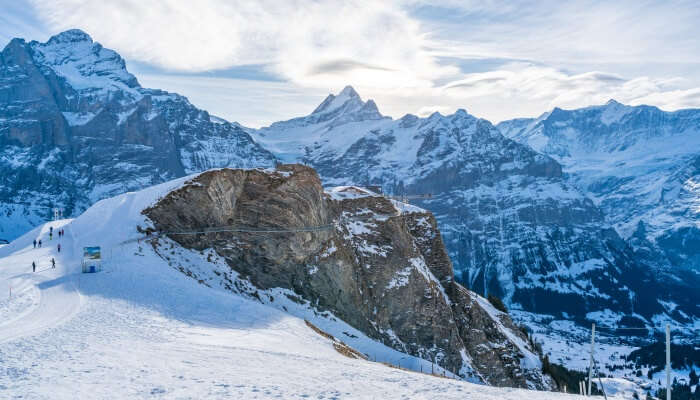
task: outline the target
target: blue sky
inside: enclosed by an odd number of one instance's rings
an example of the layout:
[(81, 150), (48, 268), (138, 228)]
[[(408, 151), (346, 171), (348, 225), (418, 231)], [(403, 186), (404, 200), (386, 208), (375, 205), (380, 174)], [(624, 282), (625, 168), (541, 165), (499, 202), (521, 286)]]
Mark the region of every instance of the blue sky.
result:
[(241, 0), (200, 0), (196, 2), (171, 0), (124, 0), (102, 1), (59, 0), (0, 0), (0, 43), (5, 44), (14, 37), (44, 41), (54, 34), (70, 28), (82, 28), (96, 41), (119, 52), (143, 86), (160, 88), (185, 95), (196, 105), (222, 117), (255, 127), (309, 113), (328, 94), (350, 84), (365, 98), (375, 99), (382, 113), (398, 118), (407, 113), (426, 115), (436, 110), (448, 114), (459, 108), (496, 122), (514, 117), (535, 116), (556, 107), (571, 108), (604, 103), (611, 98), (627, 104), (652, 104), (668, 110), (700, 106), (700, 3), (693, 1), (549, 1), (529, 2), (394, 0), (383, 1)]

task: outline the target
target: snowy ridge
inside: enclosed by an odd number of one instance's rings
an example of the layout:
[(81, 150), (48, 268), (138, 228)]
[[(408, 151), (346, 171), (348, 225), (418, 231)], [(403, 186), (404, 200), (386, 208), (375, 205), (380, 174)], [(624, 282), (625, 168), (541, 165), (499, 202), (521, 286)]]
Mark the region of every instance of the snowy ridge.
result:
[(65, 79), (69, 85), (83, 95), (98, 96), (106, 96), (111, 92), (129, 93), (132, 101), (138, 100), (143, 96), (137, 89), (139, 85), (137, 79), (126, 70), (125, 62), (116, 52), (104, 48), (98, 43), (94, 43), (89, 35), (79, 29), (73, 29), (54, 36), (47, 43), (41, 43), (34, 41), (29, 44), (36, 55), (37, 62), (52, 70)]
[(498, 126), (505, 135), (556, 158), (574, 178), (574, 182), (600, 205), (624, 237), (631, 237), (641, 220), (645, 223), (647, 239), (654, 240), (668, 231), (674, 231), (684, 227), (698, 227), (700, 221), (691, 202), (697, 172), (694, 167), (696, 155), (700, 152), (700, 110), (687, 110), (664, 112), (655, 107), (643, 106), (631, 107), (610, 100), (606, 105), (573, 110), (556, 109), (537, 119), (523, 119), (503, 122)]

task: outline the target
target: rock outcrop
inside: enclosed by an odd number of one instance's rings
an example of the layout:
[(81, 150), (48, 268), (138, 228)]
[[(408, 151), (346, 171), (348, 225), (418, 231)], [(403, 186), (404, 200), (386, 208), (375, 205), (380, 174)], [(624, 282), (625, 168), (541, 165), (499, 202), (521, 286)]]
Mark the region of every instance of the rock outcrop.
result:
[[(494, 310), (480, 298), (455, 282), (452, 266), (433, 216), (425, 210), (404, 204), (356, 187), (340, 187), (324, 192), (320, 179), (313, 169), (299, 165), (282, 165), (274, 171), (226, 169), (205, 172), (166, 196), (144, 211), (156, 228), (184, 247), (198, 250), (213, 249), (231, 268), (260, 289), (283, 288), (290, 289), (319, 309), (326, 310), (368, 335), (396, 349), (437, 363), (461, 376), (500, 386), (514, 386), (548, 389), (550, 382), (541, 375), (539, 361), (527, 344), (527, 340), (506, 315)], [(187, 233), (211, 231), (210, 227), (230, 227), (207, 233)]]

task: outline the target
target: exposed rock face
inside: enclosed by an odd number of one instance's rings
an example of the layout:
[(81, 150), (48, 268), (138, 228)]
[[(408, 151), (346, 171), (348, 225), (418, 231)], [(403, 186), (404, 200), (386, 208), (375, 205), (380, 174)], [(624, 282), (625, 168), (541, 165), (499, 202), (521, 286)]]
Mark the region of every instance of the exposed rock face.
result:
[(570, 182), (592, 198), (605, 214), (604, 220), (611, 224), (633, 250), (637, 259), (652, 267), (658, 283), (649, 290), (661, 300), (675, 305), (664, 310), (674, 320), (691, 327), (696, 324), (700, 315), (700, 292), (696, 289), (700, 283), (700, 217), (697, 207), (700, 187), (697, 183), (700, 178), (700, 110), (683, 110), (668, 112), (649, 106), (627, 106), (612, 100), (604, 105), (572, 110), (555, 109), (537, 118), (506, 121), (498, 124), (499, 129), (507, 136), (554, 158), (563, 165)]
[[(354, 187), (344, 187), (325, 192), (314, 169), (298, 165), (283, 165), (275, 171), (222, 169), (203, 173), (179, 189), (172, 192), (144, 212), (159, 230), (170, 232), (169, 237), (185, 247), (200, 250), (212, 248), (227, 261), (230, 267), (261, 289), (280, 288), (290, 289), (322, 310), (330, 310), (338, 317), (376, 339), (396, 349), (427, 359), (435, 359), (437, 363), (468, 378), (478, 379), (493, 385), (549, 388), (549, 381), (541, 376), (539, 361), (526, 344), (526, 340), (505, 315), (494, 310), (480, 298), (455, 282), (452, 267), (433, 216), (427, 212)], [(179, 234), (173, 233), (223, 226), (233, 226), (240, 230), (249, 227), (267, 232), (224, 232), (201, 234)], [(275, 232), (294, 227), (305, 229), (297, 232)]]
[[(539, 151), (555, 158), (565, 166), (575, 184), (597, 201), (620, 234), (626, 239), (636, 234), (635, 248), (653, 245), (660, 250), (660, 257), (653, 260), (660, 270), (671, 265), (682, 268), (698, 269), (700, 256), (698, 237), (700, 216), (697, 212), (698, 182), (700, 171), (700, 141), (697, 136), (700, 131), (700, 110), (682, 110), (670, 113), (651, 106), (627, 106), (611, 100), (605, 105), (572, 110), (555, 109), (535, 119), (519, 119), (502, 122), (498, 126), (504, 134)], [(640, 242), (639, 223), (644, 225), (642, 229), (647, 244)]]
[(255, 143), (239, 126), (211, 118), (207, 112), (195, 108), (184, 97), (162, 91), (142, 88), (135, 77), (126, 70), (124, 60), (115, 52), (104, 48), (82, 31), (71, 30), (55, 36), (45, 43), (13, 39), (0, 54), (0, 224), (0, 237), (10, 239), (51, 216), (53, 207), (64, 207), (66, 216), (77, 213), (98, 200), (116, 194), (141, 188), (208, 168), (227, 166), (246, 167), (272, 165), (275, 157)]

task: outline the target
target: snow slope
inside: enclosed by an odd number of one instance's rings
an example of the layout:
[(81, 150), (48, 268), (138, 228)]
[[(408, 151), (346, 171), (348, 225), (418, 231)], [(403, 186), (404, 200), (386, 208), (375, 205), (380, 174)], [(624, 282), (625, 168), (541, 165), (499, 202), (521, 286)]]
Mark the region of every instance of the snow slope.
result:
[[(98, 202), (77, 219), (46, 223), (0, 249), (0, 291), (11, 285), (16, 288), (12, 298), (0, 302), (0, 315), (4, 318), (0, 336), (0, 398), (297, 398), (459, 398), (490, 399), (564, 399), (560, 394), (488, 387), (389, 367), (370, 361), (348, 358), (335, 351), (331, 342), (305, 326), (304, 317), (374, 359), (427, 371), (431, 363), (402, 354), (370, 340), (332, 315), (317, 314), (310, 306), (288, 301), (282, 292), (274, 293), (276, 301), (267, 300), (273, 293), (263, 293), (260, 301), (220, 289), (217, 273), (230, 273), (221, 260), (212, 259), (212, 253), (187, 251), (170, 242), (170, 253), (164, 258), (143, 242), (125, 240), (137, 237), (136, 226), (149, 224), (139, 212), (168, 191), (182, 184), (187, 177), (138, 192), (126, 194)], [(80, 274), (81, 248), (86, 245), (101, 245), (105, 270), (96, 274)], [(47, 240), (48, 227), (64, 227), (67, 235), (60, 240), (64, 250), (59, 254), (55, 247), (57, 239)], [(182, 264), (197, 275), (193, 279), (175, 269)], [(34, 250), (30, 241), (41, 236), (44, 248)], [(57, 269), (47, 269), (53, 256), (57, 262)], [(31, 261), (38, 263), (37, 273), (31, 273)]]

